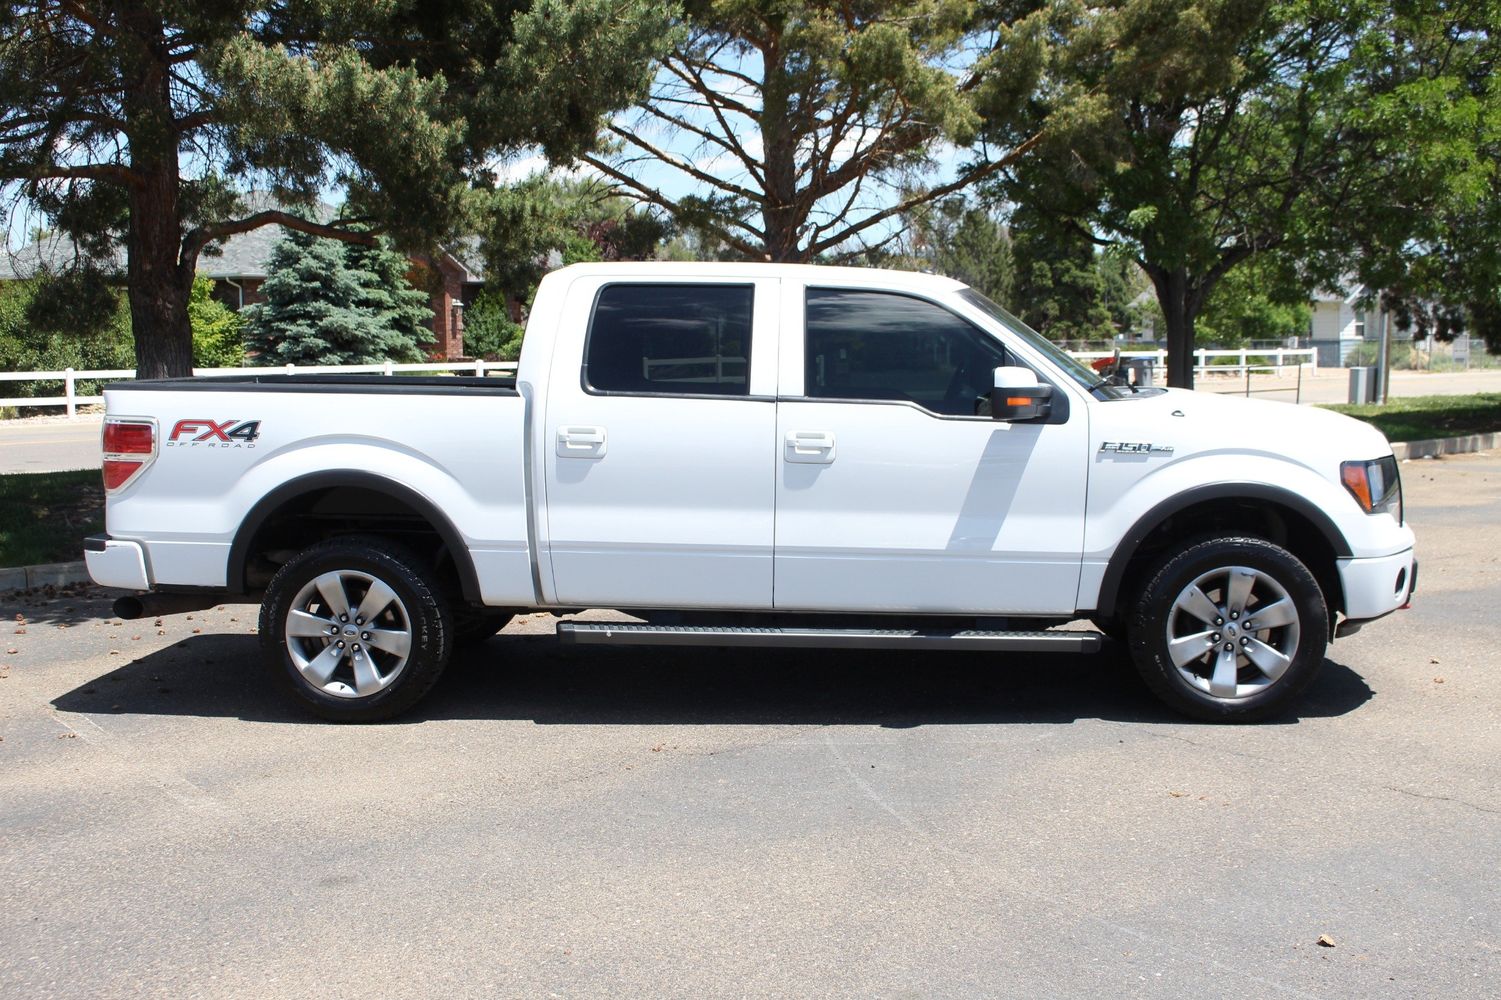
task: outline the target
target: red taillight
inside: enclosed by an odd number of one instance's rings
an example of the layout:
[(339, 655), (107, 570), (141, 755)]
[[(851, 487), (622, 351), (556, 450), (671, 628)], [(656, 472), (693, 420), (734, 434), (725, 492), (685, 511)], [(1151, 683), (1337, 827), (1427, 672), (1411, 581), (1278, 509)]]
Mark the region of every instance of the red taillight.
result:
[(108, 421), (104, 424), (103, 451), (107, 454), (125, 454), (148, 455), (154, 451), (154, 426), (149, 423), (132, 423)]
[(127, 418), (106, 418), (103, 429), (103, 483), (107, 492), (115, 492), (127, 485), (154, 459), (156, 451), (155, 426), (153, 421)]

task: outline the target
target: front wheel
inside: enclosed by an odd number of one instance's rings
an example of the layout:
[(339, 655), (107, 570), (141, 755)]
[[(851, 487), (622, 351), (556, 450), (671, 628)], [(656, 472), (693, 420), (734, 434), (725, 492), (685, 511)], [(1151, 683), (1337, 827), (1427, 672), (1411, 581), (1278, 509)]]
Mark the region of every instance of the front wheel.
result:
[(263, 655), (274, 683), (298, 705), (328, 720), (359, 722), (387, 719), (409, 709), (431, 689), (448, 662), (453, 640), (452, 617), (431, 570), (414, 552), (386, 539), (353, 537), (327, 540), (301, 553), (281, 567), (267, 588), (260, 615), (260, 637)]
[(1324, 596), (1313, 574), (1290, 552), (1261, 538), (1240, 537), (1205, 539), (1159, 561), (1130, 616), (1130, 646), (1135, 665), (1148, 686), (1167, 704), (1192, 717), (1212, 721), (1256, 721), (1283, 711), (1308, 686), (1321, 666), (1329, 638), (1329, 616)]

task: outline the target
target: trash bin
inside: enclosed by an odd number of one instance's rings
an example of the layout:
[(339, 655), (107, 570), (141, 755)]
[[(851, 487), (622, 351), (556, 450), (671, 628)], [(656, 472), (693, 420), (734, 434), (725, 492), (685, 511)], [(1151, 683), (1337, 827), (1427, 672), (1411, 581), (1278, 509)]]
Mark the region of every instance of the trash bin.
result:
[(1154, 384), (1154, 371), (1156, 364), (1156, 358), (1139, 358), (1125, 359), (1123, 363), (1130, 383), (1137, 386), (1150, 386)]
[(1372, 366), (1358, 366), (1349, 368), (1349, 394), (1348, 401), (1352, 404), (1368, 404), (1376, 401), (1377, 369)]

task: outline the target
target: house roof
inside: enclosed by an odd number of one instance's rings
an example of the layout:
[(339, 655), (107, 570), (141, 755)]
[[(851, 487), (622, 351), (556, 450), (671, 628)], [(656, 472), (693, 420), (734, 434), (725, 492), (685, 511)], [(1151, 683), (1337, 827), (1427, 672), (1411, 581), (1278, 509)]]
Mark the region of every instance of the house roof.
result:
[[(18, 249), (0, 254), (0, 280), (15, 280), (29, 278), (41, 271), (59, 271), (67, 269), (86, 259), (74, 241), (61, 234), (51, 234)], [(106, 260), (94, 261), (109, 273), (124, 272), (126, 262), (124, 246), (115, 246)]]
[[(221, 244), (205, 248), (197, 262), (197, 275), (216, 280), (252, 280), (265, 278), (272, 249), (285, 234), (283, 226), (271, 225), (234, 235)], [(80, 257), (78, 245), (64, 235), (54, 234), (10, 253), (0, 254), (0, 281), (30, 278), (40, 272), (67, 270)], [(463, 271), (459, 279), (467, 284), (485, 281), (478, 236), (465, 237), (446, 254)], [(282, 207), (266, 192), (250, 192), (241, 198), (246, 214)], [(113, 273), (123, 273), (127, 265), (124, 246), (115, 246), (108, 260), (97, 262)], [(312, 217), (324, 221), (334, 218), (337, 210), (327, 203), (319, 202), (313, 206)]]

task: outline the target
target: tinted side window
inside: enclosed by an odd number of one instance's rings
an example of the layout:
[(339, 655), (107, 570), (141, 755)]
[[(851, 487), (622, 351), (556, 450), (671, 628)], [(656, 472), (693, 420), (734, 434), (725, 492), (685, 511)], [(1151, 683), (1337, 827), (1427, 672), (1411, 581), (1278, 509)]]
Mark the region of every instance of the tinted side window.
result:
[(935, 304), (900, 294), (842, 289), (808, 289), (806, 301), (806, 343), (805, 394), (810, 397), (846, 399), (890, 399), (910, 401), (938, 414), (975, 416), (977, 400), (993, 388), (993, 369), (1007, 363), (1004, 348), (966, 321)]
[(601, 289), (595, 305), (585, 356), (585, 384), (592, 389), (606, 391), (728, 395), (748, 395), (750, 346), (754, 289), (750, 286), (655, 284), (611, 284)]

